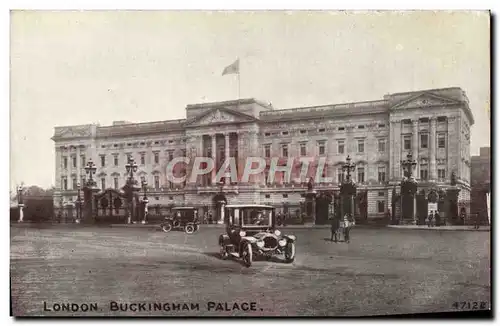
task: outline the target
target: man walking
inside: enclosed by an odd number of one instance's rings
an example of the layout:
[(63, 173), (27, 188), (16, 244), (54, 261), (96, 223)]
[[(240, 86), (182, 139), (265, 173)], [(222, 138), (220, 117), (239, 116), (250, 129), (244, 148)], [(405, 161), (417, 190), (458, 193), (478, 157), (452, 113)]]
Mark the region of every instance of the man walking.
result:
[[(339, 223), (340, 222), (337, 218), (336, 214), (334, 214), (331, 219), (331, 241), (333, 241), (337, 242), (337, 234), (340, 226)], [(335, 241), (334, 239), (335, 237)]]

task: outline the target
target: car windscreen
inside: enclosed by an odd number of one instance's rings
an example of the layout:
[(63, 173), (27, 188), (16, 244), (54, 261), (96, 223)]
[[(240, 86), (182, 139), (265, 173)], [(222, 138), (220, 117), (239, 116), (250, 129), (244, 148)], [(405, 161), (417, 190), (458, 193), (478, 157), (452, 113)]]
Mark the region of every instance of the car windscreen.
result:
[(250, 207), (248, 208), (242, 208), (240, 213), (243, 220), (242, 226), (271, 226), (272, 218), (272, 209), (258, 208)]

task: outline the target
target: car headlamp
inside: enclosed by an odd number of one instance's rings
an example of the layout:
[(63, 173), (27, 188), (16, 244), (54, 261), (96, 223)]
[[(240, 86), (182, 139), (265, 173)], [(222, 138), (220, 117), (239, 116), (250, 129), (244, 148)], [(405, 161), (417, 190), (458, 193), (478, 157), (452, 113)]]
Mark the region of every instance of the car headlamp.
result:
[(256, 242), (257, 247), (261, 248), (264, 247), (264, 241), (262, 240), (260, 240)]
[(280, 239), (278, 242), (279, 246), (283, 247), (283, 245), (284, 247), (287, 243), (286, 239)]
[(275, 230), (274, 233), (276, 236), (280, 236), (281, 234), (282, 233), (278, 230)]
[(246, 234), (246, 232), (244, 231), (240, 231), (239, 234), (240, 237), (244, 237)]

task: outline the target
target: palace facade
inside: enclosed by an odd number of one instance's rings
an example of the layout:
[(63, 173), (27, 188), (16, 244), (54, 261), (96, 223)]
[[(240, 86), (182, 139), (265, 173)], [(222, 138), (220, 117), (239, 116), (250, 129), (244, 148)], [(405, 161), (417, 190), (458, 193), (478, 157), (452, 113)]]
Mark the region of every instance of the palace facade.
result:
[(194, 182), (175, 184), (166, 179), (168, 162), (179, 156), (195, 157), (200, 156), (213, 157), (219, 166), (225, 157), (234, 157), (241, 163), (248, 156), (265, 157), (268, 163), (271, 157), (324, 157), (327, 164), (322, 176), (333, 178), (332, 182), (314, 184), (316, 190), (338, 190), (342, 175), (342, 167), (348, 155), (357, 166), (352, 175), (364, 197), (363, 209), (369, 219), (384, 216), (391, 208), (393, 188), (398, 192), (403, 173), (401, 162), (410, 152), (417, 164), (414, 173), (419, 183), (419, 191), (431, 187), (446, 189), (450, 184), (450, 177), (453, 171), (460, 189), (459, 204), (468, 207), (470, 198), (470, 128), (474, 121), (465, 92), (459, 88), (443, 88), (385, 95), (381, 100), (285, 109), (278, 109), (269, 104), (253, 99), (186, 105), (186, 119), (141, 123), (115, 122), (110, 126), (101, 126), (96, 124), (56, 127), (52, 138), (55, 144), (55, 185), (54, 206), (61, 207), (73, 205), (77, 197), (77, 184), (85, 182), (86, 174), (84, 168), (90, 158), (98, 168), (94, 177), (100, 189), (122, 189), (127, 177), (125, 166), (130, 155), (138, 164), (137, 179), (143, 178), (148, 184), (149, 205), (198, 206), (205, 212), (213, 207), (213, 197), (222, 191), (229, 204), (242, 203), (258, 203), (275, 205), (279, 210), (295, 212), (300, 209), (307, 182), (284, 182), (280, 176), (269, 182), (267, 169), (247, 183), (240, 182), (213, 184), (209, 178), (200, 177)]

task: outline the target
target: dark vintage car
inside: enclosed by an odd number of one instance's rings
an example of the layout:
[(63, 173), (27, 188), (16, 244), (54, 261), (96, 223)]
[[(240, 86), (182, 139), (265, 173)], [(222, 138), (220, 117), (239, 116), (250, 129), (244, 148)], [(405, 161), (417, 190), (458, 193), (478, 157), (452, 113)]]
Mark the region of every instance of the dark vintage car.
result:
[(184, 230), (188, 234), (192, 234), (199, 230), (199, 226), (198, 213), (198, 209), (193, 207), (177, 207), (172, 209), (172, 213), (168, 215), (160, 226), (163, 232), (169, 232), (174, 229), (180, 230)]
[(291, 264), (295, 258), (295, 245), (296, 237), (293, 235), (283, 235), (275, 226), (275, 214), (273, 206), (261, 205), (227, 205), (225, 209), (226, 233), (219, 236), (220, 254), (222, 259), (226, 259), (230, 256), (241, 258), (246, 266), (250, 267), (254, 258), (260, 257), (264, 257), (268, 259), (276, 255), (283, 255), (284, 261)]

